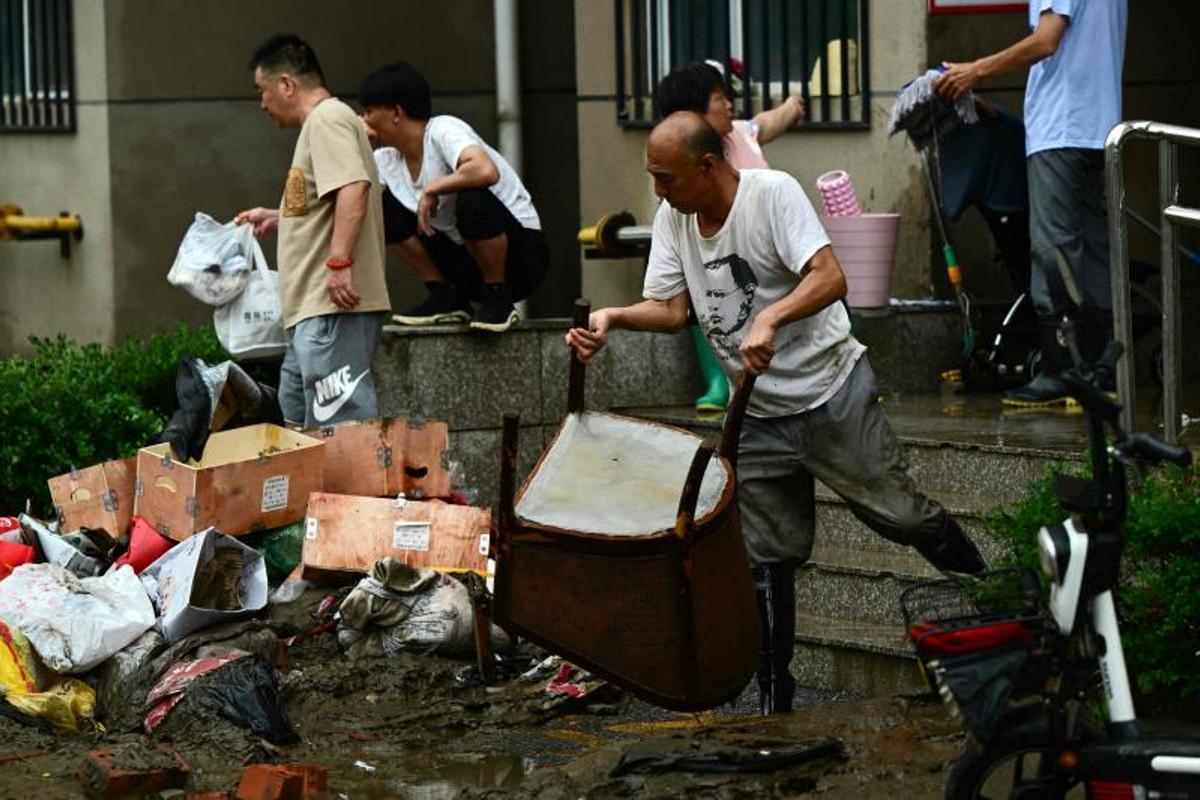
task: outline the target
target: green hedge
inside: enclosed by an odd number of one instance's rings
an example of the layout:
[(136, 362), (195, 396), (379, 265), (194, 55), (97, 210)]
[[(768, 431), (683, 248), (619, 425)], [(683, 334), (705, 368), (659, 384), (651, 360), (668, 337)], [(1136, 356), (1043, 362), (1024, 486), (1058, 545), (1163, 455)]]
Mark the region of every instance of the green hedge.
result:
[[(1200, 557), (1200, 464), (1188, 471), (1171, 466), (1131, 488), (1125, 557), (1122, 567), (1122, 582), (1116, 593), (1126, 657), (1140, 689), (1160, 702), (1179, 697), (1200, 698)], [(985, 516), (985, 526), (1010, 547), (1010, 561), (1037, 568), (1036, 533), (1041, 526), (1066, 519), (1067, 514), (1056, 501), (1052, 486), (1053, 474), (1070, 472), (1059, 464), (1030, 486), (1027, 498), (1009, 509), (999, 509)]]
[(131, 455), (162, 427), (176, 408), (174, 378), (178, 361), (182, 355), (194, 355), (211, 362), (227, 359), (211, 327), (190, 328), (182, 324), (173, 331), (154, 334), (144, 339), (130, 339), (110, 350), (94, 344), (80, 345), (61, 336), (53, 339), (30, 339), (36, 351), (32, 357), (14, 356), (0, 360), (0, 514), (14, 514), (24, 509), (27, 498), (37, 514), (47, 515), (52, 511), (46, 480), (71, 469)]

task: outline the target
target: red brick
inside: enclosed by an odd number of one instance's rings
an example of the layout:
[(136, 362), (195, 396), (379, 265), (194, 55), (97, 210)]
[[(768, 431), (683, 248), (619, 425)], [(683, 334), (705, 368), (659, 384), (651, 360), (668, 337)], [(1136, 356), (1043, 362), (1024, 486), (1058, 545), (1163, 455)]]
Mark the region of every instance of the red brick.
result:
[(327, 788), (327, 768), (317, 765), (293, 764), (256, 764), (248, 766), (243, 772), (236, 795), (238, 800), (309, 800), (320, 796)]
[(173, 748), (159, 744), (154, 747), (170, 756), (175, 763), (175, 767), (138, 770), (119, 769), (113, 764), (119, 754), (118, 750), (112, 749), (90, 751), (79, 768), (78, 776), (88, 796), (95, 798), (111, 798), (149, 794), (172, 788), (182, 788), (186, 784), (190, 770), (187, 764)]

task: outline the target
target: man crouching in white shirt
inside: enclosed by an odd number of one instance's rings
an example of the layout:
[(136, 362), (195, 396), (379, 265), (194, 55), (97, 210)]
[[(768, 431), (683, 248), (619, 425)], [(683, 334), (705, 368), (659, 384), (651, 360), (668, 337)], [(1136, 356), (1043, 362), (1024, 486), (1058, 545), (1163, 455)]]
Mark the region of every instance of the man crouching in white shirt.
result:
[(471, 329), (504, 332), (519, 318), (512, 304), (527, 297), (542, 282), (550, 259), (537, 212), (516, 171), (465, 122), (449, 115), (432, 116), (429, 84), (421, 73), (403, 61), (374, 71), (363, 80), (359, 96), (369, 134), (377, 148), (374, 155), (385, 190), (383, 197), (386, 241), (426, 284), (430, 294), (428, 300), (393, 317), (398, 324), (419, 325), (470, 322)]
[(794, 177), (775, 170), (736, 170), (724, 160), (720, 137), (698, 113), (684, 111), (669, 115), (649, 136), (646, 165), (662, 203), (656, 215), (642, 303), (592, 313), (588, 329), (572, 328), (565, 339), (585, 363), (597, 353), (613, 328), (670, 332), (684, 327), (690, 299), (700, 325), (731, 378), (745, 368), (758, 375), (739, 442), (738, 501), (748, 555), (755, 578), (763, 640), (758, 677), (762, 713), (790, 711), (795, 685), (790, 673), (795, 621), (794, 570), (811, 556), (815, 522), (814, 477), (839, 494), (861, 521), (889, 540), (913, 547), (942, 572), (969, 574), (985, 570), (984, 560), (959, 526), (941, 506), (917, 491), (907, 472), (904, 453), (885, 416), (865, 349), (851, 334), (849, 316), (840, 301), (846, 290), (844, 275), (813, 208)]

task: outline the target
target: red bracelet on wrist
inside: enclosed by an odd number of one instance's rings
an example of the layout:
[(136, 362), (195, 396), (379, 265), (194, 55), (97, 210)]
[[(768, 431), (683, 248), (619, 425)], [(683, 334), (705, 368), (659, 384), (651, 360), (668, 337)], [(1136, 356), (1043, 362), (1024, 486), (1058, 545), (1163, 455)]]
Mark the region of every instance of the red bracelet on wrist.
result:
[(354, 260), (351, 256), (344, 258), (330, 258), (326, 261), (325, 265), (328, 269), (336, 271), (351, 268), (354, 264)]

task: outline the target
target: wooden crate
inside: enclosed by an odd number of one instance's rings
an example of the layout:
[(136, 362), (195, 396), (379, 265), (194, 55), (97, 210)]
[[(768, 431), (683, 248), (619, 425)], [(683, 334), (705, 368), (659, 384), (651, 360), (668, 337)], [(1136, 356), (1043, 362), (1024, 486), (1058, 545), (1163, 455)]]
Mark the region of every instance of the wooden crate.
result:
[(451, 488), (449, 473), (443, 462), (448, 446), (448, 423), (441, 421), (412, 422), (398, 417), (349, 422), (308, 431), (307, 435), (324, 440), (326, 445), (324, 490), (329, 493), (368, 497), (394, 497), (400, 493), (415, 499), (447, 496)]
[(309, 494), (323, 489), (325, 444), (319, 440), (275, 425), (261, 424), (215, 433), (209, 438), (201, 461), (181, 464), (172, 457), (168, 443), (144, 448), (138, 453), (135, 512), (165, 535), (179, 541), (215, 525), (223, 533), (236, 536), (303, 520)]
[(343, 582), (360, 578), (382, 557), (393, 556), (412, 566), (433, 568), (445, 571), (475, 571), (487, 574), (491, 516), (490, 509), (448, 504), (436, 500), (395, 502), (388, 499), (347, 496), (320, 492), (309, 497), (302, 555), (302, 577), (320, 582)]
[(136, 456), (125, 459), (107, 462), (48, 479), (49, 489), (56, 512), (64, 533), (84, 528), (105, 530), (112, 538), (119, 538), (128, 530), (134, 511), (136, 467)]

